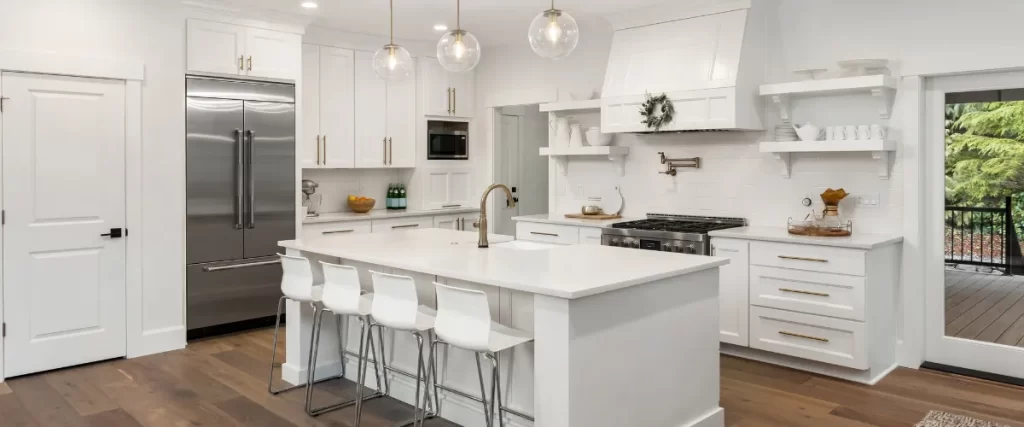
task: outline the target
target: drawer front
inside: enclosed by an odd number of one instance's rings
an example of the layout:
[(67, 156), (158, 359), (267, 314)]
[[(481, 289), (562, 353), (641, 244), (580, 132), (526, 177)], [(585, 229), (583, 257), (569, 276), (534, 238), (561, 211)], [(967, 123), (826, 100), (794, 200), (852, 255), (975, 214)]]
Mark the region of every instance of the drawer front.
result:
[(580, 227), (578, 237), (579, 239), (577, 243), (587, 245), (601, 245), (602, 234), (602, 230), (600, 228), (584, 227)]
[(306, 224), (302, 225), (302, 239), (311, 240), (321, 238), (357, 234), (367, 234), (371, 232), (371, 221), (347, 221), (345, 222)]
[(759, 266), (752, 266), (750, 273), (750, 298), (751, 304), (767, 307), (853, 320), (864, 321), (865, 278), (861, 277)]
[(751, 242), (751, 264), (765, 266), (861, 276), (865, 276), (865, 251), (854, 249), (848, 249), (809, 245), (765, 242)]
[(386, 233), (403, 231), (407, 230), (426, 229), (433, 228), (434, 222), (430, 215), (425, 217), (412, 217), (376, 220), (372, 220), (372, 233)]
[(865, 338), (865, 324), (857, 321), (845, 320), (755, 306), (750, 306), (750, 347), (758, 349), (860, 370), (868, 369), (867, 352)]
[(517, 223), (517, 239), (538, 242), (560, 244), (575, 244), (579, 243), (579, 232), (577, 227), (547, 224), (524, 222)]

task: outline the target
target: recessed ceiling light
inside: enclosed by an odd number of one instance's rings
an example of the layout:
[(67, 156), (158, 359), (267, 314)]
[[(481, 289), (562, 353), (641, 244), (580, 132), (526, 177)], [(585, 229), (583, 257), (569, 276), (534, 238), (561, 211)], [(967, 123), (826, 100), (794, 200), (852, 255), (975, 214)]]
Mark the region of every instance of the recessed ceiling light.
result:
[(302, 1), (301, 5), (303, 8), (312, 9), (318, 8), (318, 5), (316, 1), (306, 0), (307, 1)]
[(443, 24), (437, 24), (432, 28), (436, 31), (447, 31), (448, 29), (447, 25)]

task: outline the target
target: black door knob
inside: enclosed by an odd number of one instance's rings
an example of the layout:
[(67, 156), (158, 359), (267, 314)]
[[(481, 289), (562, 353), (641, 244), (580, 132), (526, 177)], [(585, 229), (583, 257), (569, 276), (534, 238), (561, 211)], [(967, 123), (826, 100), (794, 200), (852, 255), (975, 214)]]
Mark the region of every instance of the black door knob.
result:
[(106, 237), (115, 238), (119, 238), (123, 237), (121, 228), (111, 228), (109, 233), (101, 234), (101, 236)]

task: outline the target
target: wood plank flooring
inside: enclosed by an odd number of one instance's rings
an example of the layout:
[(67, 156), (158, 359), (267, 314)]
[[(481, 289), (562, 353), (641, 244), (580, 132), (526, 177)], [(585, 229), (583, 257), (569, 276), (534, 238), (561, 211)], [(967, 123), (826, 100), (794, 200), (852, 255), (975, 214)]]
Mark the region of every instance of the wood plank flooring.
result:
[[(0, 385), (0, 426), (82, 426), (86, 427), (153, 426), (301, 426), (305, 427), (352, 426), (352, 407), (311, 419), (303, 411), (301, 390), (270, 397), (266, 391), (266, 369), (271, 350), (272, 330), (260, 330), (190, 343), (188, 349), (129, 360), (117, 360), (11, 379)], [(898, 369), (876, 386), (870, 387), (756, 362), (723, 356), (721, 360), (721, 404), (726, 410), (727, 427), (822, 427), (883, 427), (912, 426), (932, 410), (941, 410), (1005, 424), (1011, 427), (1024, 427), (1024, 388), (924, 370)], [(370, 400), (364, 413), (364, 426), (382, 427), (407, 418), (411, 407), (390, 398)], [(351, 384), (331, 383), (318, 396), (322, 399), (348, 397), (354, 391)], [(426, 423), (432, 427), (449, 427), (453, 424), (437, 418)]]
[(946, 304), (945, 309), (946, 335), (988, 342), (1024, 347), (1024, 276), (1005, 276), (997, 273), (991, 274), (969, 271), (946, 269), (945, 274)]

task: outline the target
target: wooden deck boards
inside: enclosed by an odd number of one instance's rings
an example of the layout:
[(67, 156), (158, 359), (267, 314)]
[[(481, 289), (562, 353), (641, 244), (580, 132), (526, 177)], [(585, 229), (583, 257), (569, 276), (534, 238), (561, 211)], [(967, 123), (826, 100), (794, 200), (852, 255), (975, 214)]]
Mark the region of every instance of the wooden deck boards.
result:
[(947, 269), (945, 273), (946, 311), (946, 335), (955, 337), (1024, 347), (1024, 276), (1012, 276)]

